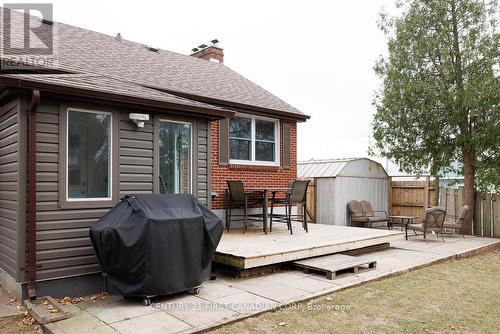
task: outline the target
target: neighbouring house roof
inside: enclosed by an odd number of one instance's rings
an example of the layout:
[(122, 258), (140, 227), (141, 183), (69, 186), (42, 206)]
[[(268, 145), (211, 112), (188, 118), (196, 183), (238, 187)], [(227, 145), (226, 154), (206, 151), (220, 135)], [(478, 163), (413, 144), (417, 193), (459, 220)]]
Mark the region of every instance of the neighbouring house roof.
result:
[[(48, 77), (48, 80), (53, 80), (54, 83), (66, 84), (68, 80), (77, 81), (82, 78), (71, 79), (71, 74), (87, 74), (110, 78), (105, 80), (113, 80), (116, 85), (123, 85), (124, 90), (133, 84), (184, 98), (186, 100), (202, 101), (211, 105), (217, 105), (280, 116), (305, 121), (309, 117), (271, 93), (222, 64), (160, 49), (156, 53), (147, 48), (146, 45), (126, 40), (119, 41), (111, 36), (61, 23), (53, 22), (53, 27), (56, 33), (57, 70), (67, 73), (69, 76), (64, 77), (66, 83), (57, 82), (56, 77)], [(11, 35), (21, 39), (23, 27), (21, 14), (12, 15)], [(32, 20), (39, 20), (31, 16)], [(93, 85), (98, 88), (100, 84)]]
[[(367, 158), (346, 158), (342, 159), (312, 160), (298, 162), (297, 167), (297, 175), (301, 178), (320, 178), (337, 177), (339, 174), (346, 175), (341, 173), (347, 165), (355, 161), (362, 164), (356, 164), (364, 167), (357, 168), (357, 170), (351, 171), (352, 175), (349, 176), (362, 175), (372, 175), (378, 174), (387, 177), (387, 174), (383, 167), (377, 162)], [(378, 167), (370, 172), (374, 165)], [(363, 160), (367, 162), (368, 164), (364, 163)]]

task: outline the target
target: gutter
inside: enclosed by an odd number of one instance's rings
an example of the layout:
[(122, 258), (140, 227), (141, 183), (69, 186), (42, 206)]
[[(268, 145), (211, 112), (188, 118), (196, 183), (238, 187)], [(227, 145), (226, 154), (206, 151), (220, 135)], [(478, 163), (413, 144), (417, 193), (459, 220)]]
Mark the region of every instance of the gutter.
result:
[(40, 102), (40, 91), (37, 89), (33, 89), (31, 102), (28, 108), (28, 182), (29, 186), (28, 193), (28, 243), (27, 272), (28, 283), (27, 285), (29, 297), (31, 300), (36, 299), (36, 180), (36, 111)]
[(293, 120), (299, 122), (304, 122), (308, 120), (311, 116), (304, 114), (299, 114), (278, 110), (255, 106), (239, 103), (228, 101), (221, 100), (214, 98), (190, 94), (167, 89), (150, 86), (145, 86), (145, 87), (153, 89), (181, 97), (186, 98), (205, 103), (207, 103), (226, 108), (227, 107), (238, 110), (242, 112), (258, 113), (264, 116), (271, 116)]

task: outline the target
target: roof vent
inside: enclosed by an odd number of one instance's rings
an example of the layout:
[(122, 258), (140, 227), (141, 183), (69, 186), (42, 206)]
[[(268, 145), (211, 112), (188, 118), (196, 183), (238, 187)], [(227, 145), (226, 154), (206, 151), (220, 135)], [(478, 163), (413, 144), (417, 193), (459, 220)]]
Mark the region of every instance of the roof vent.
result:
[(116, 40), (121, 43), (123, 42), (123, 38), (121, 34), (122, 33), (118, 33), (115, 38), (115, 40)]
[(46, 19), (41, 19), (41, 21), (43, 24), (52, 25), (53, 25), (53, 21)]
[(146, 46), (146, 49), (152, 52), (158, 52), (159, 50), (159, 48), (155, 48), (150, 46)]

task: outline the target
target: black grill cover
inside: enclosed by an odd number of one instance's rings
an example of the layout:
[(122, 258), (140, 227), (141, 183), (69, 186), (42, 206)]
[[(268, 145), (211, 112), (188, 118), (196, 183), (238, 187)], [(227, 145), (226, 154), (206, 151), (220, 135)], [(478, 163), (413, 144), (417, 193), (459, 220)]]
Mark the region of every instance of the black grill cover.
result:
[(90, 237), (102, 270), (107, 276), (109, 292), (131, 297), (138, 296), (166, 295), (191, 289), (202, 284), (210, 276), (211, 261), (223, 231), (222, 222), (216, 215), (190, 194), (139, 194), (126, 196), (90, 229)]

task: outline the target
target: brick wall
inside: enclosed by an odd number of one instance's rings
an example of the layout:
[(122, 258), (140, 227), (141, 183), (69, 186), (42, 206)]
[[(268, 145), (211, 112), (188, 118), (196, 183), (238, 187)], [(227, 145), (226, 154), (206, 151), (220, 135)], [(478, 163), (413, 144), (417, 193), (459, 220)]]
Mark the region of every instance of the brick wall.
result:
[(291, 152), (291, 168), (287, 169), (282, 167), (283, 146), (283, 125), (285, 121), (280, 121), (280, 166), (235, 165), (219, 165), (218, 152), (218, 121), (214, 121), (211, 125), (211, 180), (212, 186), (211, 190), (217, 193), (219, 197), (212, 200), (212, 209), (222, 209), (224, 206), (224, 193), (227, 188), (226, 180), (242, 180), (246, 187), (257, 187), (261, 186), (282, 187), (286, 187), (290, 181), (296, 179), (297, 167), (297, 132), (296, 122), (287, 122), (290, 124)]

